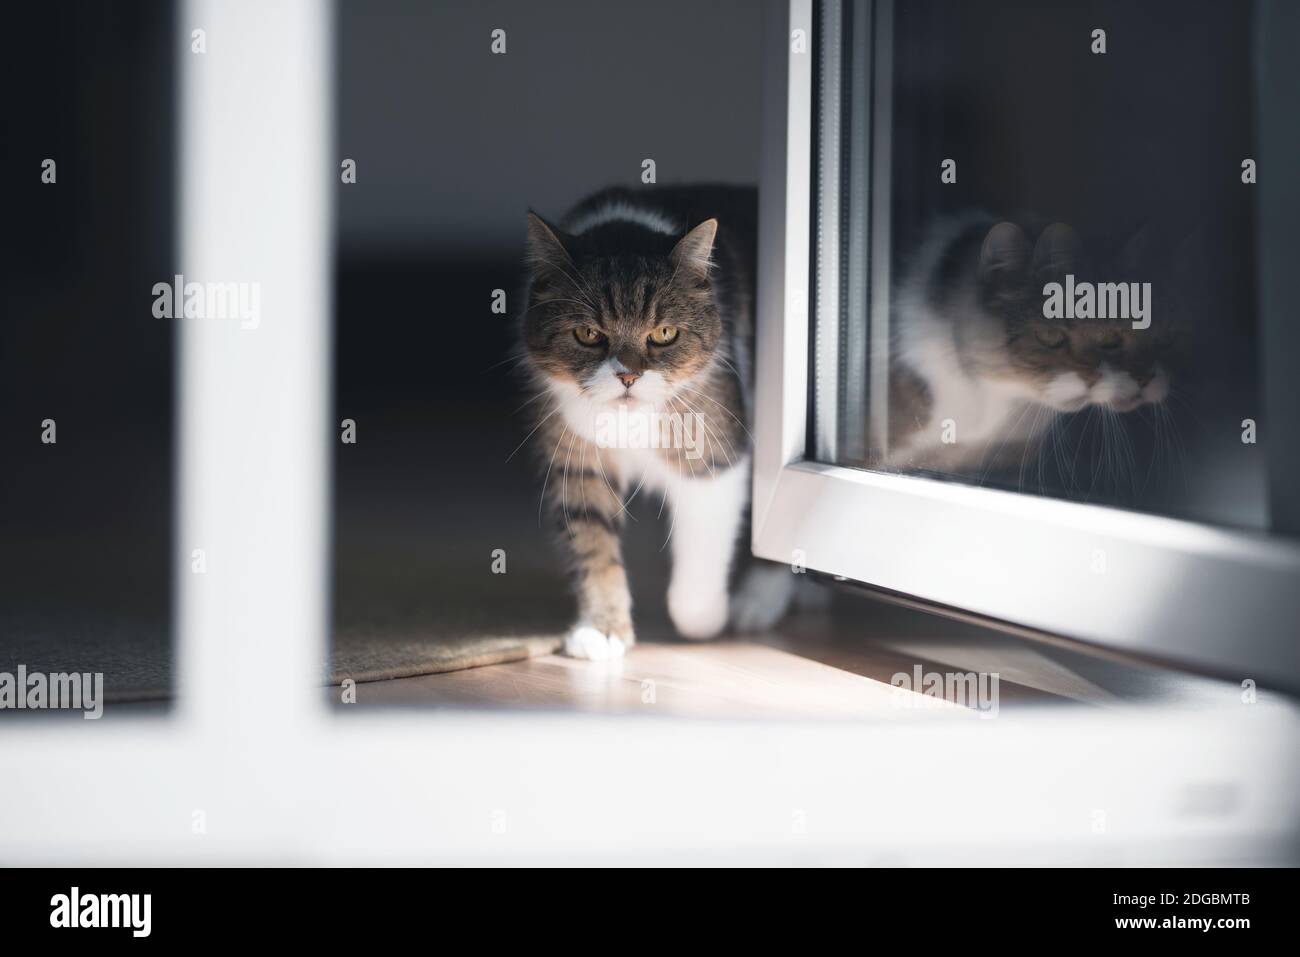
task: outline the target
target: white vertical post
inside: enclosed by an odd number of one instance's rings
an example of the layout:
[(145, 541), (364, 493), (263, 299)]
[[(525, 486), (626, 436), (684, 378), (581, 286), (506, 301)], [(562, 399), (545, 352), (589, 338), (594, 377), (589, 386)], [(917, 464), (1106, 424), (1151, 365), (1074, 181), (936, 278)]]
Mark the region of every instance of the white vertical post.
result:
[[(332, 132), (331, 113), (332, 4), (303, 0), (260, 2), (190, 0), (180, 10), (179, 266), (186, 293), (204, 292), (203, 315), (180, 318), (179, 503), (177, 550), (180, 714), (204, 730), (252, 746), (304, 724), (322, 668), (326, 627), (326, 536), (328, 367), (331, 322)], [(217, 285), (238, 290), (240, 311), (206, 293)], [(203, 30), (203, 52), (194, 50), (196, 30)]]
[[(763, 84), (763, 145), (760, 183), (756, 331), (755, 402), (752, 545), (759, 544), (782, 470), (789, 463), (803, 458), (806, 441), (810, 216), (811, 200), (813, 45), (822, 41), (815, 29), (812, 0), (771, 0), (767, 6)], [(796, 33), (803, 41), (796, 50)]]

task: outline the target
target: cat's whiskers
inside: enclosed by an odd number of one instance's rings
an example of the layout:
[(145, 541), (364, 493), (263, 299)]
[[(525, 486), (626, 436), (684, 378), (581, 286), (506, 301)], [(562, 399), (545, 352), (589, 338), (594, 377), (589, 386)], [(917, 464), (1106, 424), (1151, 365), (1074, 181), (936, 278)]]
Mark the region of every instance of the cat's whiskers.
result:
[(646, 472), (643, 468), (640, 480), (635, 488), (622, 504), (619, 510), (614, 517), (616, 518), (626, 512), (630, 517), (631, 513), (626, 511), (644, 486), (646, 479)]
[(1105, 407), (1093, 403), (1090, 407), (1089, 423), (1096, 423), (1091, 441), (1085, 452), (1093, 459), (1089, 480), (1088, 495), (1090, 501), (1099, 491), (1104, 494), (1104, 488), (1099, 488), (1098, 478), (1107, 475), (1106, 469), (1109, 433), (1108, 422)]
[[(715, 445), (719, 447), (727, 461), (730, 468), (734, 463), (735, 449), (730, 442), (726, 442), (726, 448), (721, 448), (725, 440), (721, 437), (709, 426), (706, 415), (683, 405), (683, 409), (687, 415), (693, 416), (704, 429), (710, 443), (710, 453), (712, 453)], [(714, 474), (710, 462), (705, 462), (710, 472), (710, 478)], [(674, 401), (685, 401), (673, 396)], [(711, 454), (710, 458), (717, 460)]]
[(1067, 437), (1071, 418), (1065, 415), (1056, 415), (1052, 421), (1049, 435), (1054, 463), (1059, 475), (1069, 494), (1073, 495), (1074, 487), (1073, 475), (1067, 467), (1065, 442)]
[(1127, 479), (1127, 487), (1126, 492), (1131, 501), (1136, 494), (1136, 458), (1128, 432), (1127, 418), (1116, 411), (1116, 461), (1118, 473), (1117, 479), (1122, 482)]
[(1090, 491), (1096, 490), (1098, 476), (1110, 481), (1112, 474), (1110, 436), (1110, 423), (1109, 408), (1105, 406), (1096, 406), (1101, 447), (1099, 453), (1095, 455), (1090, 481)]
[(537, 431), (553, 416), (560, 411), (561, 407), (558, 403), (555, 408), (548, 413), (534, 426), (521, 442), (510, 454), (505, 461), (509, 462)]
[(1070, 462), (1069, 472), (1073, 477), (1078, 461), (1079, 453), (1083, 449), (1088, 433), (1092, 426), (1095, 412), (1095, 406), (1090, 405), (1081, 410), (1083, 425), (1080, 430)]
[[(659, 550), (661, 552), (667, 547), (672, 537), (675, 526), (676, 510), (670, 510), (670, 525), (667, 536), (664, 541)], [(677, 479), (679, 487), (683, 480), (682, 469), (682, 460), (680, 456), (678, 459), (678, 475)], [(665, 502), (667, 499), (667, 491), (665, 491)]]
[[(597, 447), (595, 455), (597, 466), (603, 482), (605, 486), (612, 496), (621, 503), (623, 502), (621, 491), (616, 491), (610, 482), (604, 467), (603, 461), (604, 457), (601, 453), (601, 449)], [(636, 517), (628, 513), (630, 518), (636, 521)]]
[[(681, 397), (674, 394), (667, 397), (668, 406), (674, 415), (690, 417), (697, 415), (685, 403)], [(701, 452), (700, 460), (709, 472), (710, 477), (714, 476), (711, 464), (712, 441), (711, 439), (708, 454)], [(679, 475), (683, 456), (678, 456)], [(702, 417), (697, 417), (697, 421), (703, 422)], [(685, 428), (685, 420), (683, 420), (683, 435)], [(699, 443), (697, 438), (697, 448)]]
[[(733, 445), (710, 426), (707, 415), (688, 408), (687, 411), (689, 415), (694, 416), (704, 431), (710, 442), (710, 453), (716, 446), (726, 459), (729, 467), (734, 465), (735, 450)], [(716, 456), (711, 456), (712, 460), (716, 462)]]
[(743, 421), (724, 405), (705, 393), (682, 382), (678, 388), (708, 401), (721, 410), (736, 422), (746, 434), (753, 444), (754, 438)]
[(1036, 480), (1038, 489), (1041, 493), (1045, 485), (1044, 466), (1047, 455), (1051, 450), (1045, 447), (1049, 444), (1054, 445), (1056, 431), (1060, 416), (1057, 412), (1049, 407), (1044, 406), (1044, 411), (1046, 418), (1044, 429), (1044, 436), (1040, 443), (1036, 457)]
[[(625, 462), (617, 476), (617, 482), (612, 482), (605, 467), (605, 451), (607, 447), (594, 440), (585, 440), (593, 445), (596, 468), (606, 489), (619, 504), (619, 508), (614, 514), (614, 519), (625, 514), (633, 521), (639, 520), (628, 509), (646, 481), (646, 474), (643, 469), (640, 480), (630, 494), (624, 495), (624, 479), (630, 480), (625, 458), (621, 460)], [(597, 416), (606, 414), (605, 403), (590, 398), (587, 402), (588, 415), (587, 430), (592, 436), (599, 432), (596, 420)], [(627, 449), (619, 444), (607, 448), (626, 453)]]
[(736, 424), (741, 426), (745, 431), (746, 436), (749, 436), (751, 442), (754, 442), (754, 437), (746, 427), (745, 423), (738, 418), (735, 412), (733, 412), (717, 399), (694, 387), (681, 382), (679, 389), (686, 391), (691, 394), (712, 403), (717, 407), (728, 415)]
[(527, 353), (522, 351), (513, 353), (483, 369), (480, 374), (486, 374), (507, 363), (512, 363), (517, 366), (528, 358)]
[(1137, 481), (1138, 464), (1137, 457), (1127, 425), (1128, 418), (1123, 418), (1119, 417), (1119, 435), (1121, 451), (1123, 455), (1123, 467), (1128, 471), (1129, 490), (1132, 497), (1136, 498), (1138, 494)]
[(1020, 412), (1010, 427), (1002, 431), (1000, 440), (996, 448), (991, 450), (989, 442), (985, 441), (985, 450), (980, 462), (981, 470), (975, 484), (982, 486), (1003, 450), (1010, 435), (1016, 431), (1031, 407), (1030, 403), (1023, 403)]
[[(735, 463), (730, 443), (725, 443), (724, 439), (715, 433), (702, 417), (700, 422), (709, 438), (711, 453), (716, 448), (726, 460), (728, 467), (732, 467)], [(712, 456), (712, 461), (716, 463), (716, 456)], [(712, 477), (713, 471), (711, 467), (710, 472)]]
[(539, 496), (538, 519), (539, 528), (542, 523), (542, 516), (545, 499), (546, 490), (557, 453), (560, 445), (563, 441), (565, 435), (568, 431), (568, 426), (563, 426), (560, 435), (557, 439), (547, 467), (541, 492)]
[[(668, 483), (666, 481), (660, 500), (660, 505), (657, 513), (656, 514), (656, 521), (661, 520), (663, 512), (667, 504), (669, 496), (669, 490), (667, 487)], [(679, 469), (680, 467), (680, 459), (679, 461)]]
[(582, 494), (582, 509), (584, 515), (588, 514), (588, 508), (586, 492), (586, 482), (582, 480), (585, 473), (585, 460), (588, 444), (585, 440), (581, 445), (581, 452), (579, 466), (579, 484)]
[(569, 515), (568, 506), (567, 483), (573, 448), (574, 441), (578, 438), (577, 434), (573, 433), (570, 439), (569, 445), (566, 454), (565, 464), (562, 477), (561, 500), (564, 522), (566, 529), (572, 528)]
[[(659, 509), (656, 515), (656, 520), (660, 520), (667, 503), (669, 495), (668, 483), (665, 480), (665, 486), (662, 490)], [(652, 412), (658, 413), (658, 406), (652, 404)], [(671, 396), (669, 400), (671, 403)]]
[(1036, 447), (1036, 433), (1044, 412), (1048, 407), (1036, 404), (1034, 416), (1029, 428), (1028, 440), (1024, 443), (1018, 476), (1017, 488), (1023, 490), (1024, 486), (1024, 475), (1030, 449)]
[(549, 388), (544, 388), (535, 395), (530, 398), (514, 410), (510, 415), (516, 415), (529, 405), (550, 394)]
[[(578, 398), (585, 403), (585, 408), (587, 415), (586, 427), (589, 434), (596, 434), (596, 417), (598, 413), (597, 404), (588, 397), (592, 387), (588, 385), (578, 385)], [(623, 499), (622, 493), (616, 490), (610, 480), (604, 466), (604, 457), (598, 444), (594, 454), (598, 471), (605, 486), (613, 498), (620, 502), (621, 508), (617, 514), (622, 514), (626, 509), (627, 503)], [(588, 441), (584, 439), (584, 455)], [(634, 515), (628, 514), (633, 521), (637, 520)]]
[(740, 373), (727, 357), (719, 351), (715, 353), (713, 358), (717, 361), (725, 365), (735, 376), (738, 383), (743, 383), (743, 378)]
[(1095, 491), (1097, 487), (1097, 479), (1099, 475), (1105, 480), (1109, 480), (1111, 476), (1110, 457), (1110, 418), (1108, 414), (1108, 406), (1098, 405), (1096, 414), (1098, 421), (1098, 432), (1101, 444), (1099, 452), (1094, 457), (1092, 477), (1092, 487)]

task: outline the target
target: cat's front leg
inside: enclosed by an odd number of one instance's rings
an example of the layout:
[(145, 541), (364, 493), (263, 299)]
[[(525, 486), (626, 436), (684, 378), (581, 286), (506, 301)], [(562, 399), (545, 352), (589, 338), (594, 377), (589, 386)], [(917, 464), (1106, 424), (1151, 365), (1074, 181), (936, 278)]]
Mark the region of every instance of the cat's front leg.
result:
[(747, 455), (730, 468), (718, 469), (711, 475), (681, 479), (670, 487), (672, 511), (672, 571), (667, 597), (669, 614), (678, 632), (688, 639), (714, 638), (727, 624), (729, 610), (728, 581), (736, 543), (749, 495), (749, 463)]
[(561, 448), (563, 467), (557, 466), (547, 485), (549, 511), (569, 567), (578, 603), (578, 619), (565, 638), (563, 652), (572, 657), (597, 659), (620, 658), (634, 643), (630, 594), (621, 554), (620, 539), (625, 511), (620, 495), (615, 491), (618, 480), (600, 460), (600, 450), (581, 439), (572, 439), (568, 450)]

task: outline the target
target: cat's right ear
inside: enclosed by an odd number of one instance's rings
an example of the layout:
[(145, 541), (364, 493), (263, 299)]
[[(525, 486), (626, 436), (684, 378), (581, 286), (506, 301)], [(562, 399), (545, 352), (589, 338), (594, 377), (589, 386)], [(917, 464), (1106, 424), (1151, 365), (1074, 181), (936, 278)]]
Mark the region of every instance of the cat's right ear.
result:
[(527, 248), (527, 259), (534, 273), (539, 275), (551, 269), (562, 270), (571, 261), (558, 232), (530, 209), (527, 214), (528, 229)]
[(987, 281), (1021, 274), (1028, 264), (1031, 251), (1027, 237), (1019, 226), (1009, 222), (1001, 222), (994, 226), (986, 236), (981, 250), (979, 271), (981, 279)]
[(1033, 254), (1033, 271), (1038, 278), (1052, 279), (1083, 271), (1085, 267), (1082, 241), (1073, 228), (1063, 223), (1053, 223), (1044, 229), (1035, 246)]

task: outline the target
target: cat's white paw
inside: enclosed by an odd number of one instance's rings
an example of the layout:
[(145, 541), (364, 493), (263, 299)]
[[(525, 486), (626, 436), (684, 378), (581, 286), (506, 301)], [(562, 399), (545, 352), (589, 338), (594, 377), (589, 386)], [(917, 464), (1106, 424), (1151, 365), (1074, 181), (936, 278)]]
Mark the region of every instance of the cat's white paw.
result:
[(625, 654), (626, 646), (622, 639), (602, 632), (596, 628), (589, 625), (576, 625), (565, 636), (563, 650), (564, 654), (571, 657), (595, 660), (604, 660), (620, 658)]
[(746, 572), (732, 600), (731, 613), (731, 623), (734, 630), (741, 632), (762, 632), (770, 629), (786, 614), (795, 591), (797, 575), (787, 566), (774, 564), (753, 566)]
[(697, 583), (687, 581), (671, 583), (667, 597), (668, 608), (671, 620), (681, 636), (692, 640), (705, 640), (717, 636), (727, 624), (728, 614), (728, 598), (725, 586), (718, 588), (704, 587)]

